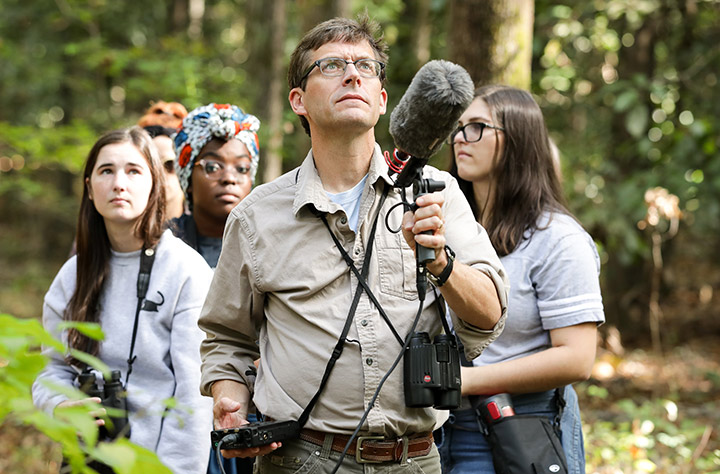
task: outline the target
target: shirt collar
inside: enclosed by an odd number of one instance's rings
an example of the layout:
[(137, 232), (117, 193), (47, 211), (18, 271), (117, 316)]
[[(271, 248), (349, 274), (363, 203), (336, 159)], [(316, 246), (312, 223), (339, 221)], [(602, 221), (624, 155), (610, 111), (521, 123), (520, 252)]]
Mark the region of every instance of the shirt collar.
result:
[[(298, 212), (304, 207), (310, 205), (321, 212), (333, 212), (337, 205), (330, 201), (324, 188), (314, 163), (312, 150), (310, 150), (300, 167), (298, 168), (296, 176), (296, 190), (293, 205), (293, 213), (297, 216)], [(369, 185), (375, 185), (378, 180), (382, 179), (392, 186), (392, 181), (388, 175), (388, 167), (383, 156), (380, 146), (376, 142), (370, 164), (366, 186)]]

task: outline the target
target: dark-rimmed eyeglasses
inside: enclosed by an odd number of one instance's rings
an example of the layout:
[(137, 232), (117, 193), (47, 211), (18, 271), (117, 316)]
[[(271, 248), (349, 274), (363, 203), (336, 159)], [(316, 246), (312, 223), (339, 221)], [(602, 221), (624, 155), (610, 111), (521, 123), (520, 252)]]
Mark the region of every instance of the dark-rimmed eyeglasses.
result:
[(455, 129), (450, 135), (447, 141), (448, 144), (452, 144), (457, 134), (462, 132), (464, 141), (469, 143), (481, 141), (483, 134), (485, 128), (496, 129), (494, 130), (504, 131), (504, 128), (482, 122), (471, 122)]
[[(221, 178), (225, 172), (227, 165), (224, 163), (218, 161), (207, 159), (201, 159), (196, 162), (194, 166), (199, 166), (203, 171), (206, 177), (211, 180), (217, 180)], [(243, 164), (231, 166), (230, 171), (239, 178), (247, 176), (251, 168)]]
[(357, 70), (360, 76), (368, 78), (380, 77), (385, 67), (384, 63), (373, 59), (365, 58), (354, 61), (350, 61), (340, 58), (324, 58), (314, 62), (302, 77), (300, 81), (301, 83), (305, 80), (315, 67), (318, 67), (322, 74), (329, 77), (338, 77), (344, 75), (348, 64), (353, 64)]

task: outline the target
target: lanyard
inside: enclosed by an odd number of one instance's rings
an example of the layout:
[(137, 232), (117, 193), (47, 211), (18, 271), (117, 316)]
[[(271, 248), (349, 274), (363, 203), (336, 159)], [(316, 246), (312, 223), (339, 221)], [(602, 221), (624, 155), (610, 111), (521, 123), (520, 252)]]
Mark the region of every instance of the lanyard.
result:
[(127, 361), (128, 366), (126, 374), (125, 387), (127, 387), (129, 377), (132, 371), (132, 366), (137, 357), (133, 355), (134, 351), (139, 322), (139, 315), (142, 305), (147, 293), (149, 285), (150, 275), (154, 261), (155, 255), (155, 248), (142, 248), (140, 258), (140, 265), (137, 282), (137, 296), (138, 300), (135, 315), (129, 355)]
[(346, 263), (358, 280), (359, 287), (356, 293), (356, 299), (359, 299), (360, 287), (364, 290), (379, 312), (382, 317), (401, 346), (403, 346), (404, 342), (395, 329), (386, 313), (382, 307), (367, 283), (367, 276), (370, 258), (372, 251), (379, 212), (388, 194), (388, 187), (385, 185), (377, 215), (374, 220), (372, 230), (367, 247), (367, 252), (363, 263), (362, 274), (356, 267), (352, 259), (332, 231), (324, 215), (320, 214), (319, 216), (328, 230), (335, 244)]
[(367, 246), (367, 251), (363, 263), (362, 273), (359, 273), (355, 267), (353, 262), (336, 237), (332, 232), (326, 219), (324, 213), (313, 212), (320, 218), (327, 228), (341, 253), (345, 261), (355, 272), (358, 277), (359, 282), (350, 308), (343, 329), (333, 350), (332, 355), (328, 362), (319, 387), (315, 394), (297, 421), (301, 427), (305, 425), (329, 378), (331, 372), (344, 349), (344, 345), (363, 289), (369, 292), (369, 288), (365, 282), (369, 269), (370, 259), (372, 252), (378, 219), (379, 214), (389, 191), (388, 185), (385, 185), (377, 211), (373, 223), (372, 229)]

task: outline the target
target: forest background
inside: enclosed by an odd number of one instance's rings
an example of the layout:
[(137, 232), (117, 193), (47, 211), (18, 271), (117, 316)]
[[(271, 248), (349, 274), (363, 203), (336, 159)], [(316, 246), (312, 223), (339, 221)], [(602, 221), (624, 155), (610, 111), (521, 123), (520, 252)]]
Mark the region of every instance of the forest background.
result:
[[(261, 161), (258, 182), (265, 182), (300, 164), (310, 143), (288, 105), (285, 75), (290, 53), (305, 31), (324, 19), (366, 11), (382, 25), (390, 50), (388, 72), (389, 111), (396, 105), (418, 68), (430, 59), (449, 59), (466, 67), (477, 84), (503, 82), (529, 89), (542, 107), (552, 138), (558, 147), (569, 206), (597, 242), (603, 264), (601, 279), (607, 323), (600, 328), (598, 360), (591, 380), (578, 386), (583, 409), (589, 472), (720, 472), (720, 310), (720, 158), (720, 90), (720, 0), (597, 0), (584, 2), (459, 0), (274, 0), (122, 0), (0, 0), (0, 311), (24, 320), (40, 318), (43, 296), (72, 246), (81, 186), (80, 169), (92, 143), (103, 131), (134, 124), (152, 100), (180, 101), (189, 109), (211, 102), (234, 103), (260, 118)], [(10, 416), (0, 430), (0, 472), (53, 472), (61, 455), (58, 446)], [(393, 148), (386, 114), (377, 126), (377, 137), (384, 150)], [(446, 169), (449, 150), (442, 150), (431, 162)], [(9, 362), (0, 358), (0, 371)]]

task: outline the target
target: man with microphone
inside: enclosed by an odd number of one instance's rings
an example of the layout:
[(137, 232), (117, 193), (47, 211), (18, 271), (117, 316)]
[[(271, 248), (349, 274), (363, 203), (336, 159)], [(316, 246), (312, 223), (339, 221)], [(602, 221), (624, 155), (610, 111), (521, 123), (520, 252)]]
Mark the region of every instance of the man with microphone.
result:
[[(208, 335), (201, 348), (203, 363), (201, 392), (214, 398), (215, 428), (234, 428), (245, 424), (251, 395), (259, 411), (271, 422), (298, 420), (299, 436), (279, 442), (224, 451), (224, 456), (257, 457), (259, 472), (365, 472), (366, 464), (374, 472), (440, 472), (439, 458), (432, 439), (432, 430), (448, 417), (430, 407), (410, 408), (405, 405), (401, 355), (411, 332), (426, 331), (431, 338), (442, 331), (440, 293), (450, 307), (454, 329), (463, 342), (469, 360), (477, 356), (502, 331), (507, 299), (507, 278), (484, 230), (479, 226), (457, 184), (449, 174), (425, 166), (423, 178), (445, 182), (445, 190), (419, 196), (414, 213), (401, 211), (402, 193), (394, 185), (373, 131), (380, 115), (386, 113), (387, 93), (384, 88), (386, 48), (370, 20), (335, 19), (324, 22), (308, 32), (292, 54), (288, 77), (290, 85), (289, 102), (311, 139), (312, 147), (301, 167), (257, 188), (231, 212), (226, 225), (222, 252), (199, 324)], [(396, 143), (414, 141), (416, 132), (429, 150), (450, 133), (463, 109), (444, 113), (438, 106), (437, 125), (422, 122), (405, 135), (402, 125)], [(432, 78), (412, 93), (416, 100), (401, 101), (422, 108), (448, 84), (434, 86)], [(414, 252), (417, 244), (431, 249), (434, 259), (417, 268)], [(433, 282), (433, 286), (418, 285), (418, 275)], [(257, 378), (249, 367), (260, 356)], [(450, 75), (438, 82), (454, 82)]]

